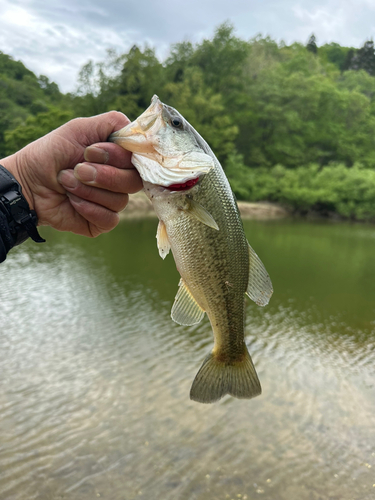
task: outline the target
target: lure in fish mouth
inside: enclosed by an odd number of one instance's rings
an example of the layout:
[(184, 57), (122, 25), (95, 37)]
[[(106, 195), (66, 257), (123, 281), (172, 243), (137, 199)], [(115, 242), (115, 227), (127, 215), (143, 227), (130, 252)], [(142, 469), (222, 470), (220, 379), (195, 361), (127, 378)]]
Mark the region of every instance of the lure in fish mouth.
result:
[(268, 303), (273, 291), (271, 280), (261, 261), (246, 239), (235, 198), (222, 168), (214, 154), (202, 137), (175, 109), (162, 103), (155, 95), (148, 109), (136, 120), (121, 130), (112, 134), (109, 139), (132, 152), (132, 162), (142, 178), (145, 192), (151, 201), (159, 219), (156, 238), (160, 256), (164, 259), (171, 249), (181, 279), (171, 314), (172, 320), (182, 325), (193, 325), (199, 323), (206, 312), (212, 326), (214, 337), (214, 348), (204, 361), (194, 380), (190, 394), (191, 399), (204, 403), (213, 403), (228, 394), (238, 398), (253, 398), (261, 393), (260, 383), (245, 342), (245, 294), (261, 307)]

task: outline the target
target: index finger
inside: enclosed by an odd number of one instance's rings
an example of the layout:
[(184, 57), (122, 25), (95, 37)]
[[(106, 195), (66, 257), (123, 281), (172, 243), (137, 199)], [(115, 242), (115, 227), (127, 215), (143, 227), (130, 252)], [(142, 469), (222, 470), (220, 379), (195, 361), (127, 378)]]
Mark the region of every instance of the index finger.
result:
[(93, 163), (97, 163), (106, 164), (119, 168), (124, 169), (133, 169), (134, 167), (131, 162), (131, 152), (126, 150), (120, 146), (114, 143), (106, 142), (101, 143), (96, 143), (89, 146), (85, 149), (84, 154), (84, 159), (89, 162)]

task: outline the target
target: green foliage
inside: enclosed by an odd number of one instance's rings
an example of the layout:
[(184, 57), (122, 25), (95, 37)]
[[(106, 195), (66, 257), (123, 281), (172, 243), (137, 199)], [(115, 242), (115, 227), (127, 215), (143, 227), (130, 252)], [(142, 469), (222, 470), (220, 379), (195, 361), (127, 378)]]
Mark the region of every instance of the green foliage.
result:
[(105, 62), (95, 63), (90, 60), (82, 67), (78, 77), (78, 86), (76, 94), (73, 101), (76, 116), (89, 116), (101, 113), (107, 111), (110, 104), (116, 97), (118, 93), (112, 81), (112, 72), (119, 72), (121, 67), (120, 58), (114, 50), (107, 50), (107, 57)]
[(196, 47), (191, 57), (191, 65), (196, 66), (201, 69), (204, 76), (205, 83), (216, 92), (224, 93), (233, 92), (242, 88), (242, 67), (248, 55), (249, 45), (244, 41), (234, 36), (234, 28), (228, 23), (223, 23), (216, 31), (212, 40), (205, 40)]
[(319, 48), (319, 57), (326, 60), (328, 62), (332, 63), (341, 71), (347, 70), (349, 67), (349, 62), (351, 59), (354, 49), (348, 47), (344, 47), (334, 42), (324, 45)]
[(315, 54), (317, 53), (318, 49), (316, 42), (316, 38), (314, 34), (313, 33), (310, 37), (308, 42), (306, 46), (306, 49), (311, 52)]
[(243, 156), (236, 151), (232, 151), (228, 156), (223, 166), (227, 177), (231, 185), (231, 187), (238, 199), (246, 200), (255, 199), (252, 190), (252, 178), (255, 170), (249, 168), (245, 165)]
[(35, 75), (29, 70), (19, 61), (15, 61), (9, 56), (0, 51), (0, 75), (7, 78), (11, 80), (16, 80), (20, 81), (24, 79), (25, 76), (29, 76), (34, 79)]
[(155, 54), (154, 50), (147, 47), (142, 51), (138, 46), (133, 46), (124, 59), (124, 63), (118, 81), (118, 92), (120, 96), (131, 96), (134, 102), (136, 102), (138, 109), (137, 115), (144, 111), (149, 104), (152, 96), (160, 91), (162, 67)]
[(247, 166), (271, 168), (274, 164), (282, 164), (291, 169), (314, 162), (322, 166), (334, 161), (350, 166), (359, 161), (370, 168), (374, 165), (374, 136), (375, 132), (373, 86), (363, 73), (357, 76), (340, 72), (349, 49), (335, 44), (328, 44), (318, 49), (313, 34), (306, 47), (297, 43), (287, 46), (259, 36), (249, 41), (242, 40), (235, 36), (233, 27), (227, 22), (217, 28), (212, 39), (207, 39), (196, 45), (188, 42), (173, 45), (164, 63), (160, 62), (151, 48), (134, 46), (126, 55), (109, 57), (105, 63), (95, 65), (91, 62), (82, 68), (80, 76), (81, 94), (76, 97), (75, 109), (85, 115), (116, 109), (121, 110), (133, 119), (147, 107), (153, 94), (157, 94), (166, 102), (176, 107), (205, 138), (222, 162), (235, 150), (242, 155)]
[(197, 44), (186, 41), (172, 45), (166, 59), (161, 62), (153, 48), (134, 45), (126, 54), (118, 54), (110, 49), (104, 62), (96, 63), (90, 61), (81, 68), (76, 94), (62, 95), (55, 84), (42, 75), (37, 77), (21, 63), (0, 52), (0, 154), (12, 152), (74, 116), (88, 116), (114, 109), (122, 111), (134, 120), (149, 105), (152, 94), (156, 94), (165, 102), (177, 108), (207, 141), (224, 166), (236, 194), (240, 199), (278, 201), (300, 211), (316, 210), (325, 213), (335, 212), (350, 218), (373, 219), (375, 160), (375, 53), (373, 41), (367, 41), (362, 48), (356, 49), (333, 43), (318, 46), (313, 34), (306, 45), (299, 43), (287, 45), (259, 35), (249, 40), (243, 40), (235, 36), (234, 28), (228, 22), (218, 27), (212, 37)]
[(219, 159), (223, 159), (235, 148), (234, 143), (238, 130), (237, 126), (233, 125), (231, 118), (225, 115), (225, 109), (221, 94), (215, 93), (204, 83), (203, 72), (197, 68), (188, 68), (185, 72), (182, 81), (177, 83), (173, 82), (166, 84), (160, 93), (160, 97), (178, 110), (204, 138), (215, 152)]
[(58, 108), (52, 108), (45, 112), (39, 113), (35, 116), (31, 115), (28, 116), (25, 121), (13, 129), (5, 132), (5, 146), (6, 154), (8, 155), (12, 154), (25, 146), (31, 142), (41, 137), (60, 126), (72, 118), (73, 118), (73, 112), (68, 110), (62, 110)]
[(15, 61), (9, 56), (0, 52), (0, 157), (6, 155), (9, 150), (9, 146), (5, 142), (5, 135), (25, 123), (29, 117), (48, 112), (50, 107), (55, 105), (62, 106), (66, 109), (70, 106), (70, 98), (61, 94), (56, 84), (52, 82), (49, 82), (48, 78), (42, 75), (38, 78), (19, 61)]
[[(226, 170), (233, 189), (238, 198), (254, 201), (268, 200), (281, 203), (301, 213), (305, 213), (313, 211), (328, 215), (335, 213), (345, 218), (375, 221), (375, 171), (363, 168), (359, 163), (349, 169), (344, 164), (336, 164), (328, 165), (322, 168), (316, 164), (306, 165), (292, 170), (276, 164), (272, 169), (248, 169), (241, 162), (241, 158), (231, 157)], [(237, 167), (231, 163), (232, 159), (238, 162)]]
[(361, 48), (355, 51), (352, 51), (350, 55), (351, 57), (346, 60), (346, 69), (360, 70), (361, 69), (365, 70), (369, 75), (375, 76), (375, 51), (374, 44), (373, 40), (367, 40)]

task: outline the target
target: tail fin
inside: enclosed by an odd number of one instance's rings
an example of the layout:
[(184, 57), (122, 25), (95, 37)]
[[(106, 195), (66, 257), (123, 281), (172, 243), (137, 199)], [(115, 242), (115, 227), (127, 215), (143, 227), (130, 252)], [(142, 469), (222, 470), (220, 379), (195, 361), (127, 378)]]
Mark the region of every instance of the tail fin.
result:
[(196, 376), (192, 385), (190, 393), (190, 398), (195, 401), (203, 403), (212, 403), (221, 399), (224, 395), (228, 394), (241, 399), (252, 398), (261, 394), (261, 386), (249, 353), (244, 343), (244, 355), (240, 361), (229, 362), (221, 361), (212, 353), (207, 356)]

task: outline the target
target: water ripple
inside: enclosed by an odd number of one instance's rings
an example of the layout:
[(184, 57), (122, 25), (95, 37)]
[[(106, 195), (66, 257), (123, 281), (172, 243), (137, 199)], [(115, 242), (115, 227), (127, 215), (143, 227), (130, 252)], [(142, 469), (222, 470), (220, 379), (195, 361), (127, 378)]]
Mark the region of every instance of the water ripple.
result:
[[(268, 500), (371, 499), (373, 494), (375, 459), (374, 374), (375, 342), (370, 323), (350, 324), (342, 314), (324, 314), (313, 299), (307, 298), (301, 307), (296, 299), (274, 298), (268, 308), (262, 309), (248, 304), (246, 339), (263, 386), (263, 396), (250, 401), (240, 401), (227, 397), (215, 405), (198, 405), (187, 398), (191, 383), (203, 359), (213, 344), (211, 329), (207, 320), (192, 328), (175, 325), (170, 318), (171, 299), (166, 299), (161, 283), (158, 288), (146, 275), (131, 278), (131, 264), (121, 276), (112, 271), (103, 255), (112, 236), (108, 235), (91, 256), (82, 240), (52, 244), (52, 250), (28, 254), (21, 247), (0, 271), (7, 273), (10, 291), (1, 295), (0, 320), (2, 327), (0, 339), (0, 497), (7, 500), (46, 499), (84, 500), (101, 496), (112, 499), (153, 498), (192, 500), (261, 497)], [(119, 255), (117, 271), (124, 265)], [(149, 238), (153, 246), (154, 231)]]

